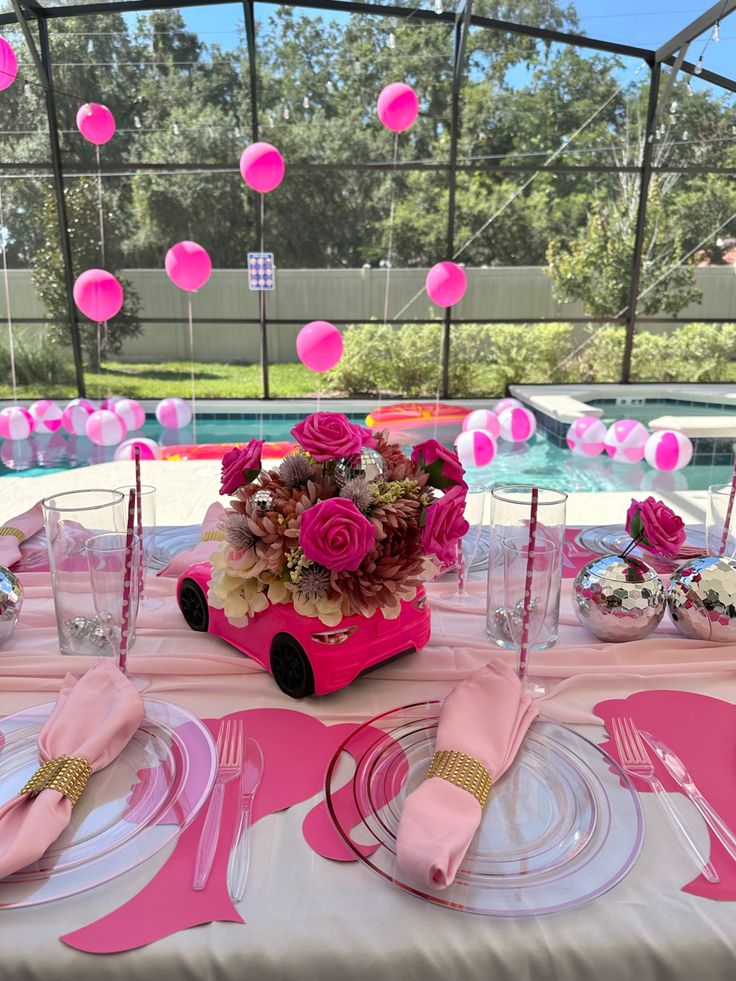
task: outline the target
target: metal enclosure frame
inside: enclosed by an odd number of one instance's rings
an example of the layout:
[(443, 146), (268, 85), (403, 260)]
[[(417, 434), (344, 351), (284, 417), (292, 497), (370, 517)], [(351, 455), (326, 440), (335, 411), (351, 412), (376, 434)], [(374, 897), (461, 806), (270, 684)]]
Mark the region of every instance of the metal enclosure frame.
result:
[[(656, 168), (651, 159), (658, 116), (663, 65), (672, 69), (663, 96), (665, 100), (678, 71), (694, 76), (736, 93), (736, 80), (715, 73), (684, 59), (690, 42), (736, 10), (736, 0), (720, 0), (654, 51), (582, 35), (481, 16), (473, 13), (471, 0), (463, 0), (458, 10), (438, 12), (421, 8), (346, 0), (242, 0), (249, 64), (252, 141), (259, 140), (257, 54), (255, 18), (255, 4), (355, 13), (421, 23), (443, 23), (453, 26), (454, 44), (450, 131), (450, 159), (448, 164), (398, 164), (398, 168), (448, 171), (447, 258), (452, 258), (454, 248), (457, 172), (484, 169), (499, 173), (522, 173), (536, 170), (558, 173), (583, 172), (639, 172), (640, 182), (627, 307), (618, 317), (587, 318), (582, 322), (621, 322), (627, 327), (620, 381), (630, 382), (632, 352), (637, 320), (637, 305), (647, 212), (647, 197), (652, 174), (660, 170), (688, 173), (736, 173), (736, 168), (697, 166)], [(551, 43), (558, 43), (641, 59), (651, 69), (644, 146), (640, 166), (539, 164), (510, 164), (462, 165), (458, 161), (461, 91), (465, 68), (466, 42), (470, 27), (521, 35)], [(73, 295), (75, 273), (68, 232), (57, 115), (48, 32), (49, 20), (98, 14), (138, 12), (231, 4), (233, 0), (104, 0), (47, 7), (35, 0), (11, 0), (13, 12), (0, 15), (0, 26), (19, 24), (45, 94), (51, 162), (64, 266), (69, 331), (79, 396), (86, 394), (79, 329)], [(260, 294), (259, 314), (263, 399), (269, 399), (268, 326), (264, 293)], [(449, 397), (449, 365), (453, 318), (451, 309), (446, 309), (443, 321), (442, 360), (442, 398)], [(349, 169), (382, 171), (393, 168), (392, 164), (354, 164)], [(263, 207), (256, 207), (256, 241), (263, 240)], [(303, 169), (348, 169), (340, 165), (302, 164)], [(139, 168), (155, 170), (158, 165), (142, 163)]]

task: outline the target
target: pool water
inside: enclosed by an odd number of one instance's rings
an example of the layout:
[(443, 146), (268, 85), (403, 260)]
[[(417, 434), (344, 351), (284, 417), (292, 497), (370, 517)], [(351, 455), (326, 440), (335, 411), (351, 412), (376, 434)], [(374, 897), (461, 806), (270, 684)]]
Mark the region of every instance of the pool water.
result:
[[(615, 463), (605, 456), (589, 459), (575, 456), (549, 442), (538, 434), (526, 444), (511, 444), (499, 441), (497, 454), (491, 465), (481, 470), (468, 471), (468, 480), (490, 485), (511, 482), (537, 483), (560, 488), (570, 492), (622, 491), (664, 493), (681, 490), (705, 489), (711, 484), (731, 480), (730, 466), (690, 466), (676, 473), (656, 472), (645, 463), (630, 465)], [(52, 435), (35, 435), (27, 441), (5, 442), (0, 443), (0, 475), (35, 476), (113, 460), (116, 447), (98, 447), (85, 438), (56, 433)], [(197, 443), (246, 441), (254, 437), (277, 441), (288, 440), (297, 417), (276, 416), (268, 417), (215, 418), (202, 416), (197, 419)], [(136, 435), (144, 435), (166, 445), (195, 443), (192, 426), (178, 431), (164, 430), (152, 417)], [(627, 406), (628, 411), (635, 408), (638, 419), (640, 407)], [(364, 422), (364, 417), (353, 416), (355, 422)], [(426, 430), (422, 438), (432, 436), (431, 430)]]

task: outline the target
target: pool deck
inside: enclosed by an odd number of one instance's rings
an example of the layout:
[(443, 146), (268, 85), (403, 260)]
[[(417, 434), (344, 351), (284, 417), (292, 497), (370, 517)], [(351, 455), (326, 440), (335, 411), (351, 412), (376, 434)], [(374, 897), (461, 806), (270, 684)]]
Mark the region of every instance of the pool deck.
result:
[[(151, 461), (142, 463), (142, 480), (157, 487), (157, 524), (162, 525), (181, 525), (199, 523), (210, 504), (216, 500), (227, 501), (218, 495), (220, 466), (218, 461), (189, 461), (185, 462)], [(69, 490), (96, 488), (110, 488), (129, 483), (133, 478), (133, 465), (128, 461), (101, 464), (30, 478), (4, 476), (0, 482), (0, 523), (26, 510), (43, 497)], [(623, 523), (632, 496), (631, 492), (571, 493), (568, 503), (566, 523), (570, 526)], [(677, 491), (661, 496), (686, 522), (704, 524), (707, 505), (707, 490), (695, 491)]]

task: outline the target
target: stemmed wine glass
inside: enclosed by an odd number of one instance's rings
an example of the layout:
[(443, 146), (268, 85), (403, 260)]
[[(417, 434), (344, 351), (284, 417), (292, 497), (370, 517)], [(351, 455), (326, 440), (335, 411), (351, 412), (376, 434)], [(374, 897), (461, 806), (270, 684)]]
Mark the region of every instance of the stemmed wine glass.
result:
[(130, 567), (126, 575), (126, 533), (104, 533), (89, 538), (86, 542), (92, 596), (99, 624), (109, 643), (118, 666), (140, 692), (148, 686), (147, 680), (129, 676), (126, 659), (122, 655), (123, 620), (127, 618), (127, 635), (126, 656), (135, 639), (135, 628), (139, 605), (139, 579), (137, 572), (139, 566), (141, 542), (137, 535), (132, 535), (132, 550)]
[(559, 575), (560, 547), (557, 543), (539, 538), (531, 548), (528, 534), (506, 538), (502, 540), (504, 577), (504, 608), (509, 635), (517, 652), (519, 677), (526, 692), (533, 697), (539, 697), (548, 693), (549, 689), (545, 683), (528, 677), (528, 657), (531, 647), (537, 640), (546, 618), (554, 578)]
[(474, 565), (482, 559), (484, 548), (487, 555), (488, 541), (485, 532), (484, 517), (487, 489), (483, 484), (472, 484), (468, 486), (464, 516), (469, 525), (468, 533), (457, 542), (456, 563), (456, 575), (457, 585), (455, 591), (448, 601), (455, 606), (465, 608), (485, 608), (485, 595), (468, 593), (466, 587), (467, 578)]

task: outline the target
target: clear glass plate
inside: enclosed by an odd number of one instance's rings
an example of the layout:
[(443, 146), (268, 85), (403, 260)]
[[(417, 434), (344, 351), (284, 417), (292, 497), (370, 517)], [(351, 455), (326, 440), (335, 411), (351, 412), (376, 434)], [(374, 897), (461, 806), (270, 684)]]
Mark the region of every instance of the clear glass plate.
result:
[[(593, 553), (604, 555), (611, 554), (619, 554), (631, 544), (632, 538), (625, 530), (624, 526), (619, 524), (585, 527), (580, 533), (578, 541), (581, 545)], [(686, 533), (686, 542), (682, 550), (689, 549), (693, 550), (693, 554), (706, 551), (705, 531), (696, 528), (688, 527)], [(630, 553), (646, 560), (648, 555), (651, 560), (651, 553), (637, 546)], [(688, 556), (686, 550), (684, 554), (668, 560), (658, 556), (658, 561), (671, 561), (674, 565), (681, 564)]]
[[(638, 857), (643, 840), (643, 814), (637, 794), (616, 761), (595, 744), (568, 726), (539, 719), (533, 724), (511, 768), (492, 789), (479, 829), (451, 886), (440, 891), (412, 882), (396, 863), (396, 835), (404, 800), (425, 778), (434, 750), (440, 702), (428, 702), (393, 710), (365, 724), (348, 737), (333, 757), (326, 775), (327, 808), (340, 835), (359, 860), (396, 886), (437, 905), (478, 914), (505, 916), (536, 915), (579, 906), (605, 893), (626, 875)], [(356, 761), (352, 777), (345, 752)]]
[[(0, 908), (29, 906), (73, 895), (108, 881), (146, 861), (175, 838), (191, 823), (209, 795), (216, 772), (216, 754), (212, 737), (202, 722), (182, 709), (167, 702), (146, 698), (144, 720), (121, 754), (103, 770), (92, 775), (79, 802), (74, 806), (69, 826), (36, 863), (0, 881)], [(0, 719), (0, 805), (15, 796), (38, 766), (37, 738), (55, 703), (46, 703)]]

